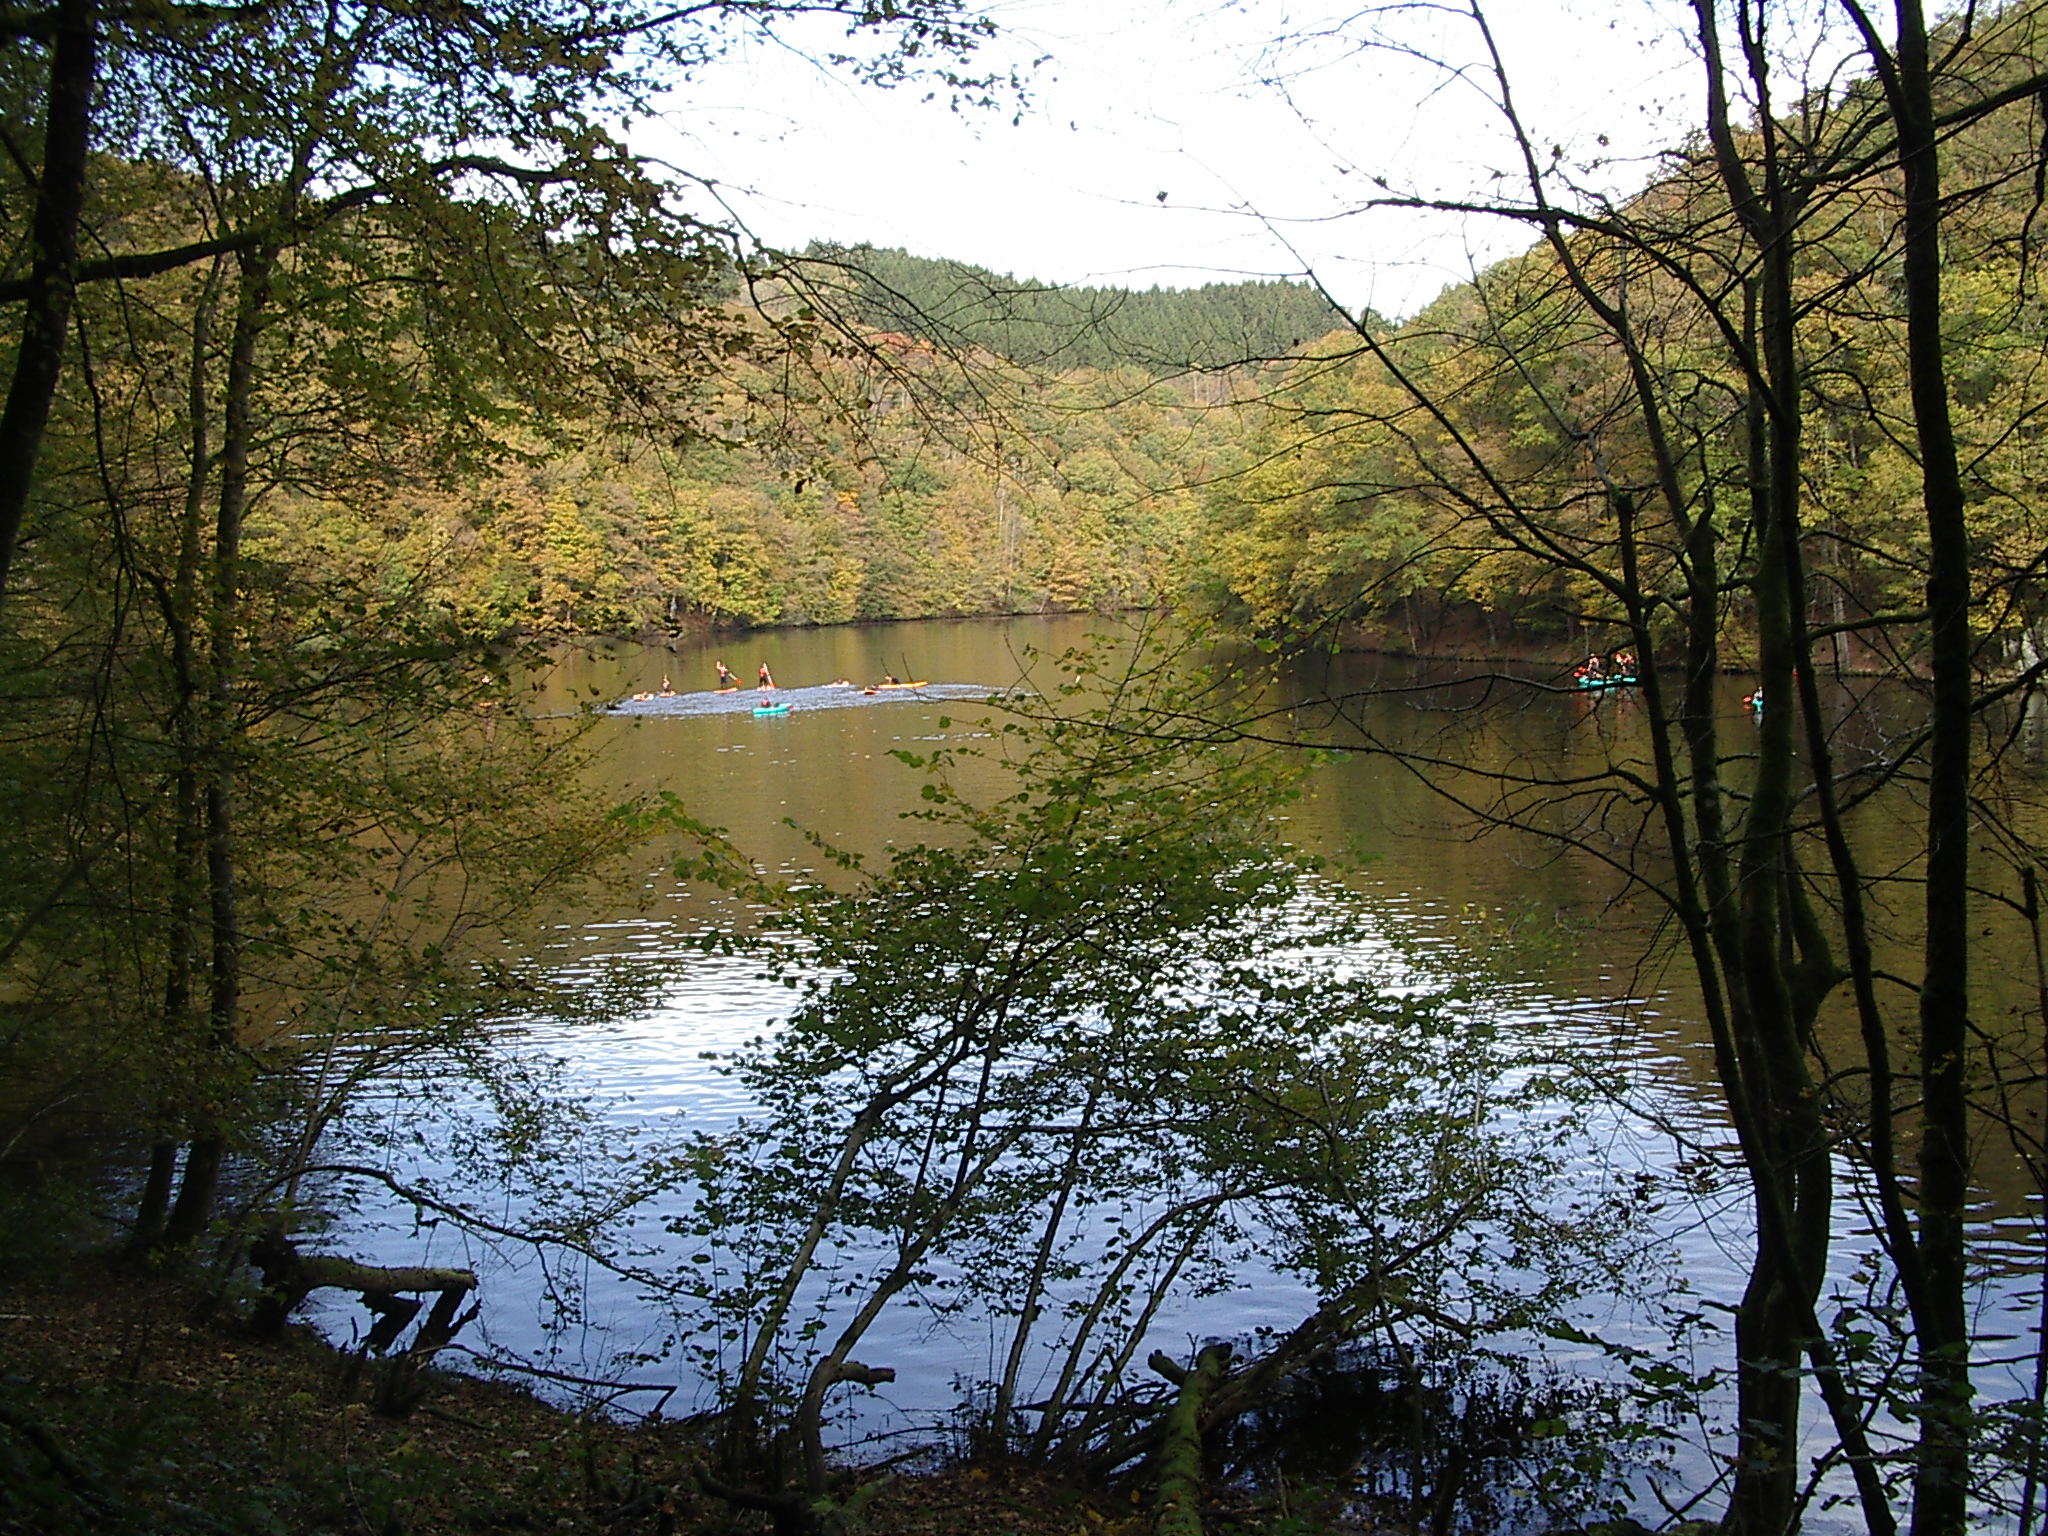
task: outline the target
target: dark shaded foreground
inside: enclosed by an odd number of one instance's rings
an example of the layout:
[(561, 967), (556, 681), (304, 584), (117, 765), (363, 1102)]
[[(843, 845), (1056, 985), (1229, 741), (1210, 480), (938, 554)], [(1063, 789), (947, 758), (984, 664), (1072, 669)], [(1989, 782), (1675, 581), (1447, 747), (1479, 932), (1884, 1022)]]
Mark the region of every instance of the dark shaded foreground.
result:
[[(0, 1533), (321, 1533), (404, 1536), (433, 1532), (767, 1533), (767, 1515), (732, 1512), (698, 1485), (712, 1461), (708, 1427), (675, 1420), (630, 1424), (562, 1411), (515, 1387), (448, 1373), (429, 1372), (427, 1398), (403, 1421), (372, 1412), (378, 1366), (294, 1326), (275, 1339), (258, 1339), (231, 1309), (170, 1278), (140, 1274), (103, 1257), (80, 1257), (0, 1279)], [(1154, 1528), (1149, 1475), (1094, 1489), (1065, 1484), (996, 1459), (889, 1478), (842, 1529), (972, 1536), (1137, 1536)], [(1209, 1487), (1202, 1512), (1205, 1531), (1283, 1533), (1404, 1531), (1324, 1489), (1297, 1484), (1267, 1496)]]

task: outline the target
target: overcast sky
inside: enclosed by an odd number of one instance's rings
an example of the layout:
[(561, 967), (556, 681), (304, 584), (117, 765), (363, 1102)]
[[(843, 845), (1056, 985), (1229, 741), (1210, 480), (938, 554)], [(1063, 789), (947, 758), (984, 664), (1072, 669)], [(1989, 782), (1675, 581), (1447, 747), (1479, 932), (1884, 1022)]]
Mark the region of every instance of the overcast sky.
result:
[[(1404, 315), (1482, 263), (1526, 244), (1527, 231), (1485, 220), (1356, 211), (1378, 175), (1396, 188), (1455, 195), (1480, 190), (1514, 164), (1484, 71), (1458, 75), (1358, 42), (1370, 25), (1436, 57), (1473, 65), (1483, 59), (1477, 28), (1448, 9), (1409, 7), (1378, 16), (1273, 0), (1008, 0), (990, 12), (1006, 32), (991, 60), (1039, 64), (1020, 121), (1009, 111), (952, 113), (917, 90), (883, 92), (847, 85), (794, 51), (754, 44), (676, 96), (659, 129), (635, 133), (636, 144), (720, 185), (719, 194), (763, 242), (796, 247), (813, 238), (896, 246), (1048, 281), (1180, 286), (1242, 275), (1296, 275), (1310, 267), (1345, 305)], [(1656, 153), (1698, 121), (1698, 76), (1669, 0), (1498, 0), (1489, 15), (1523, 115), (1544, 147), (1559, 145), (1590, 180), (1622, 189), (1641, 184)]]

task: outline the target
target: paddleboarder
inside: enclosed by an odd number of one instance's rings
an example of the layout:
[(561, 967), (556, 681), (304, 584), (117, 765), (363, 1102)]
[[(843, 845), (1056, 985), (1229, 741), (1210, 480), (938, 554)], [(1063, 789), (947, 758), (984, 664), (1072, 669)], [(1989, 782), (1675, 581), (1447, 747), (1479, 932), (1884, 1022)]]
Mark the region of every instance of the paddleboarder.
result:
[(765, 661), (759, 665), (757, 687), (762, 690), (772, 690), (777, 687)]

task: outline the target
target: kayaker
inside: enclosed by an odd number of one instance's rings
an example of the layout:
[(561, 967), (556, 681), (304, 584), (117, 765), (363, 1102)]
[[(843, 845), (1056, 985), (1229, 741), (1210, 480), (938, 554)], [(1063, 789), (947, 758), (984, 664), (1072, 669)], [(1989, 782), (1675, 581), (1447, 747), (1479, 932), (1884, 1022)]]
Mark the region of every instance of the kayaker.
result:
[(757, 687), (762, 690), (774, 690), (776, 686), (767, 664), (764, 662), (759, 665)]
[(1585, 660), (1575, 671), (1574, 676), (1581, 681), (1601, 680), (1605, 674), (1601, 658), (1596, 654), (1589, 654)]
[(719, 691), (728, 691), (737, 687), (735, 677), (720, 659), (716, 662), (717, 680), (717, 687)]
[(895, 675), (885, 673), (884, 680), (884, 686), (899, 686), (899, 680)]

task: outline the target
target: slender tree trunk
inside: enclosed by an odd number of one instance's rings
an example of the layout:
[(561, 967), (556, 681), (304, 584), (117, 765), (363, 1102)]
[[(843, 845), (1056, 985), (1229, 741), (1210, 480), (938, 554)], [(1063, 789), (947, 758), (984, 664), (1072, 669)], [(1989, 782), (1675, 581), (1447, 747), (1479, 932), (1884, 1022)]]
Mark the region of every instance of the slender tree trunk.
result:
[(97, 0), (58, 0), (46, 102), (43, 164), (31, 220), (30, 294), (25, 302), (19, 350), (4, 409), (0, 409), (0, 599), (4, 597), (45, 430), (62, 366), (76, 281), (78, 223), (82, 207), (97, 58)]
[(1044, 1222), (1030, 1275), (1019, 1302), (1018, 1320), (992, 1407), (992, 1431), (997, 1444), (1007, 1448), (1011, 1443), (1011, 1419), (1026, 1347), (1040, 1309), (1047, 1271), (1057, 1244), (1067, 1206), (1080, 1177), (1083, 1157), (1090, 1144), (1092, 1123), (1101, 1090), (1100, 1077), (1091, 1082), (1089, 1096), (1068, 1149), (1068, 1156), (1054, 1200)]
[(811, 1372), (797, 1410), (795, 1430), (804, 1462), (806, 1491), (815, 1499), (827, 1491), (827, 1475), (822, 1434), (825, 1399), (832, 1386), (847, 1380), (885, 1379), (850, 1360), (851, 1352), (896, 1294), (912, 1283), (928, 1255), (961, 1206), (1025, 1131), (1012, 1127), (993, 1138), (985, 1150), (969, 1137), (944, 1192), (919, 1224), (904, 1234), (890, 1270), (878, 1281), (861, 1306)]
[[(1177, 1222), (1192, 1215), (1203, 1215), (1245, 1192), (1232, 1190), (1213, 1194), (1170, 1207), (1125, 1245), (1121, 1259), (1104, 1279), (1083, 1315), (1075, 1335), (1067, 1345), (1061, 1375), (1047, 1401), (1030, 1448), (1031, 1460), (1042, 1462), (1049, 1458), (1059, 1437), (1058, 1430), (1078, 1378), (1083, 1378), (1088, 1343), (1124, 1284), (1127, 1273), (1139, 1260), (1150, 1256), (1153, 1241)], [(1200, 1237), (1202, 1223), (1197, 1223), (1183, 1252), (1189, 1252)], [(1141, 1335), (1152, 1314), (1148, 1308), (1138, 1328), (1131, 1330), (1130, 1339)], [(1169, 1275), (1177, 1275), (1185, 1259), (1167, 1265)], [(1076, 1439), (1084, 1444), (1092, 1421), (1085, 1424)], [(1098, 1364), (1108, 1353), (1106, 1345), (1096, 1356)]]
[(1969, 1473), (1970, 1345), (1966, 1309), (1965, 1224), (1970, 1178), (1965, 1072), (1968, 1023), (1971, 644), (1969, 629), (1969, 550), (1943, 354), (1940, 179), (1925, 20), (1918, 0), (1896, 0), (1898, 88), (1894, 100), (1904, 187), (1904, 289), (1907, 315), (1909, 383), (1920, 455), (1929, 541), (1928, 600), (1933, 691), (1928, 792), (1925, 950), (1920, 1005), (1923, 1128), (1920, 1152), (1920, 1249), (1927, 1294), (1916, 1325), (1921, 1383), (1920, 1431), (1914, 1486), (1913, 1536), (1949, 1536), (1964, 1531)]
[[(2039, 1212), (2044, 1266), (2038, 1282), (2039, 1306), (2037, 1314), (2032, 1395), (2033, 1417), (2024, 1430), (2027, 1444), (2021, 1502), (2017, 1525), (2018, 1536), (2032, 1536), (2036, 1495), (2040, 1488), (2044, 1447), (2043, 1413), (2048, 1413), (2048, 1113), (2043, 1113), (2043, 1138), (2030, 1153), (2022, 1146), (2020, 1150), (2033, 1175), (2040, 1200)], [(2029, 928), (2042, 1036), (2043, 1084), (2048, 1088), (2048, 951), (2044, 951), (2039, 879), (2035, 865), (2022, 865), (2023, 911)]]
[(1801, 1361), (1826, 1254), (1832, 1195), (1828, 1152), (1789, 970), (1792, 888), (1800, 877), (1792, 863), (1788, 836), (1795, 760), (1791, 605), (1804, 599), (1793, 587), (1785, 553), (1798, 490), (1799, 432), (1789, 244), (1782, 217), (1770, 218), (1775, 237), (1764, 249), (1758, 334), (1770, 405), (1751, 419), (1751, 516), (1757, 532), (1756, 603), (1760, 669), (1767, 705), (1760, 728), (1758, 767), (1738, 863), (1734, 920), (1745, 1007), (1737, 1011), (1737, 1037), (1753, 1093), (1764, 1158), (1779, 1191), (1759, 1190), (1759, 1200), (1782, 1198), (1788, 1252), (1761, 1243), (1736, 1321), (1741, 1457), (1729, 1516), (1735, 1529), (1751, 1536), (1774, 1536), (1788, 1527), (1797, 1500)]
[(1897, 137), (1902, 186), (1902, 288), (1906, 315), (1908, 383), (1919, 452), (1929, 551), (1927, 588), (1933, 704), (1929, 726), (1924, 953), (1919, 1005), (1922, 1103), (1917, 1258), (1921, 1293), (1912, 1303), (1920, 1379), (1919, 1436), (1914, 1465), (1913, 1536), (1951, 1536), (1965, 1530), (1969, 1476), (1970, 1342), (1966, 1304), (1966, 1223), (1971, 1171), (1967, 1114), (1970, 781), (1972, 700), (1968, 531), (1950, 407), (1942, 331), (1942, 202), (1931, 61), (1924, 12), (1919, 0), (1895, 0), (1896, 45), (1889, 50), (1858, 0), (1842, 0), (1861, 32), (1887, 99)]
[(817, 1200), (776, 1293), (757, 1321), (754, 1341), (742, 1365), (727, 1417), (727, 1458), (732, 1476), (744, 1480), (761, 1380), (788, 1311), (835, 1216), (842, 1196), (860, 1155), (889, 1111), (926, 1088), (955, 1063), (950, 1036), (947, 1047), (927, 1054), (884, 1083), (848, 1128), (833, 1170)]
[(127, 1252), (131, 1257), (140, 1258), (153, 1252), (162, 1244), (176, 1170), (177, 1141), (162, 1136), (153, 1145), (144, 1187), (138, 1202), (136, 1220), (127, 1245)]
[[(233, 813), (240, 744), (235, 721), (234, 691), (238, 668), (239, 549), (248, 497), (249, 448), (252, 432), (257, 340), (266, 319), (276, 252), (266, 248), (242, 259), (242, 288), (229, 359), (215, 543), (208, 743), (211, 771), (205, 783), (206, 854), (212, 939), (207, 1032), (212, 1051), (223, 1060), (235, 1048), (239, 1008), (241, 939), (236, 895)], [(175, 1246), (196, 1241), (210, 1220), (228, 1140), (226, 1106), (217, 1102), (195, 1136), (165, 1240)], [(227, 1073), (217, 1073), (224, 1097)]]
[[(1745, 317), (1742, 362), (1749, 376), (1748, 440), (1750, 517), (1758, 559), (1753, 585), (1764, 697), (1755, 785), (1742, 833), (1734, 891), (1716, 896), (1717, 947), (1729, 982), (1731, 1033), (1757, 1145), (1745, 1148), (1755, 1182), (1761, 1242), (1737, 1321), (1740, 1452), (1727, 1523), (1744, 1536), (1779, 1536), (1796, 1511), (1802, 1357), (1833, 1361), (1813, 1314), (1828, 1249), (1832, 1212), (1830, 1149), (1808, 1060), (1813, 1012), (1838, 977), (1807, 907), (1789, 833), (1795, 760), (1794, 678), (1805, 666), (1792, 613), (1806, 602), (1795, 563), (1800, 489), (1801, 392), (1793, 282), (1805, 187), (1788, 169), (1774, 119), (1760, 13), (1737, 8), (1738, 44), (1756, 104), (1755, 179), (1730, 122), (1715, 0), (1693, 0), (1708, 83), (1709, 136), (1729, 202), (1756, 252), (1757, 284)], [(1853, 1456), (1862, 1436), (1839, 1374), (1829, 1369), (1824, 1384), (1831, 1412)], [(1857, 1468), (1868, 1520), (1881, 1530), (1891, 1518), (1865, 1456)], [(1703, 855), (1720, 840), (1702, 834)]]
[[(196, 908), (201, 880), (203, 825), (199, 787), (203, 753), (199, 712), (200, 682), (194, 640), (200, 611), (201, 523), (209, 477), (207, 359), (221, 268), (217, 260), (196, 310), (188, 383), (191, 442), (187, 489), (180, 519), (177, 564), (172, 585), (157, 588), (172, 646), (172, 663), (177, 695), (169, 730), (177, 746), (170, 923), (167, 938), (164, 1029), (175, 1055), (184, 1056), (195, 967)], [(140, 1254), (164, 1242), (176, 1143), (167, 1139), (155, 1147), (130, 1248)], [(166, 1126), (177, 1124), (180, 1110), (167, 1105)]]

